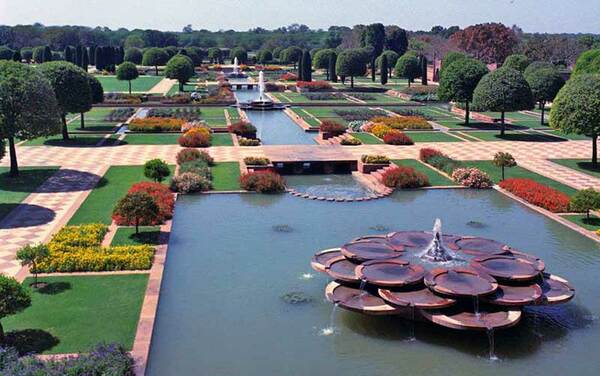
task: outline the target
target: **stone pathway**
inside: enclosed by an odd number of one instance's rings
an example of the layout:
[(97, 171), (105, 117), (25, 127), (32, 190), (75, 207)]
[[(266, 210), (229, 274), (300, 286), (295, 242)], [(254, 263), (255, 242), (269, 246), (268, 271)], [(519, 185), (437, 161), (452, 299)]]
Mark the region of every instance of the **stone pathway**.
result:
[(173, 85), (177, 84), (177, 80), (175, 80), (167, 78), (164, 78), (160, 81), (147, 92), (149, 94), (167, 94)]

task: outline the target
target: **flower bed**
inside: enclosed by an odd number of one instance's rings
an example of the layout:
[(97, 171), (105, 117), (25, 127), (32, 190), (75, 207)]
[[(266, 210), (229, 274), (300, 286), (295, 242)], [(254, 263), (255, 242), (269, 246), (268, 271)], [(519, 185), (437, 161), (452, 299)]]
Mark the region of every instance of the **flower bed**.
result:
[(270, 160), (268, 158), (262, 157), (245, 157), (243, 162), (247, 165), (256, 166), (265, 166), (270, 164)]
[(171, 190), (184, 194), (210, 190), (212, 188), (211, 177), (211, 171), (210, 166), (214, 165), (214, 160), (207, 152), (201, 151), (191, 148), (187, 148), (182, 150), (178, 153), (176, 158), (179, 166), (178, 175), (173, 178), (170, 186)]
[(149, 245), (131, 246), (102, 247), (101, 242), (108, 229), (106, 225), (96, 224), (76, 226), (66, 226), (55, 235), (48, 244), (49, 256), (39, 262), (36, 266), (37, 272), (75, 272), (129, 270), (146, 270), (151, 268), (153, 258), (154, 249)]
[(135, 109), (133, 108), (117, 108), (112, 110), (109, 114), (105, 116), (104, 120), (106, 121), (113, 122), (123, 122), (127, 120), (135, 113)]
[(381, 116), (385, 116), (386, 112), (382, 110), (376, 109), (368, 109), (363, 108), (359, 109), (334, 109), (333, 112), (345, 120), (349, 122), (358, 120), (365, 121), (375, 117)]
[(476, 168), (456, 168), (452, 174), (452, 178), (458, 183), (466, 187), (480, 189), (484, 189), (493, 187), (493, 182), (487, 174)]
[(202, 112), (200, 108), (184, 107), (180, 108), (152, 108), (147, 112), (147, 117), (158, 118), (170, 118), (183, 119), (189, 121), (201, 120), (201, 116)]
[(343, 138), (340, 142), (341, 145), (348, 146), (357, 146), (363, 144), (361, 143), (363, 142), (356, 138)]
[(325, 140), (334, 137), (339, 136), (345, 133), (347, 129), (345, 125), (334, 121), (326, 120), (321, 122), (320, 128), (321, 138)]
[(333, 92), (304, 92), (303, 95), (305, 97), (309, 100), (314, 101), (330, 101), (335, 100), (346, 99), (345, 98), (341, 93)]
[(393, 129), (402, 130), (410, 129), (412, 130), (416, 130), (433, 129), (433, 127), (428, 123), (426, 119), (416, 116), (379, 116), (369, 119), (373, 124), (377, 125), (381, 124), (389, 127)]
[(182, 126), (186, 121), (182, 119), (171, 118), (149, 117), (144, 118), (137, 118), (132, 120), (128, 125), (128, 130), (135, 132), (147, 132), (151, 133), (164, 132), (180, 132)]
[(377, 124), (375, 125), (367, 128), (372, 134), (381, 139), (389, 132), (393, 129), (389, 127), (389, 126), (381, 124)]
[(446, 156), (444, 153), (436, 149), (432, 148), (421, 148), (419, 152), (419, 159), (424, 162), (428, 164), (429, 159), (433, 157), (440, 156)]
[(309, 82), (305, 81), (298, 81), (296, 85), (296, 86), (300, 92), (309, 91), (307, 92), (322, 91), (328, 91), (332, 90), (332, 87), (330, 83), (326, 81), (313, 81)]
[(368, 174), (386, 167), (389, 165), (390, 161), (388, 157), (381, 155), (362, 155), (358, 163), (358, 171), (362, 173)]
[(383, 140), (385, 144), (396, 145), (413, 145), (414, 143), (412, 139), (404, 133), (398, 130), (392, 129), (384, 135)]
[(104, 93), (104, 99), (103, 104), (141, 104), (143, 101), (141, 96), (137, 94), (112, 93), (111, 93)]
[[(150, 182), (140, 182), (131, 186), (127, 193), (141, 192), (145, 192), (152, 198), (159, 208), (159, 214), (155, 220), (149, 223), (144, 221), (140, 222), (139, 225), (155, 225), (163, 223), (166, 220), (172, 218), (174, 207), (174, 198), (172, 192), (164, 185), (160, 183)], [(118, 225), (135, 225), (135, 222), (129, 222), (124, 218), (114, 214), (112, 218), (116, 223)]]
[(283, 192), (285, 189), (285, 181), (279, 174), (269, 171), (259, 171), (255, 172), (250, 172), (241, 176), (240, 179), (240, 185), (244, 190), (253, 191), (261, 193), (274, 193)]
[(207, 152), (198, 150), (193, 148), (186, 148), (179, 151), (176, 157), (177, 164), (182, 164), (182, 163), (196, 160), (200, 159), (205, 161), (209, 166), (214, 164), (214, 160)]
[(561, 192), (536, 182), (534, 180), (523, 178), (509, 178), (499, 183), (500, 187), (508, 191), (530, 203), (555, 213), (568, 212), (570, 200), (569, 196)]
[(287, 72), (289, 73), (285, 73), (280, 76), (279, 79), (283, 81), (287, 81), (290, 82), (297, 81), (298, 77), (296, 74), (291, 73)]
[(239, 146), (259, 146), (260, 144), (260, 140), (255, 138), (250, 138), (240, 137), (238, 141)]
[(239, 121), (228, 126), (228, 131), (237, 135), (241, 137), (249, 138), (253, 139), (256, 138), (256, 134), (257, 130), (255, 126), (248, 122), (244, 121)]
[(187, 147), (207, 147), (211, 146), (212, 137), (210, 129), (203, 127), (196, 127), (188, 130), (181, 136), (177, 139), (180, 146)]
[(397, 188), (404, 189), (417, 188), (427, 186), (429, 186), (429, 182), (428, 177), (424, 174), (415, 170), (414, 168), (410, 167), (399, 166), (399, 167), (392, 168), (387, 170), (381, 175), (381, 183), (390, 188)]

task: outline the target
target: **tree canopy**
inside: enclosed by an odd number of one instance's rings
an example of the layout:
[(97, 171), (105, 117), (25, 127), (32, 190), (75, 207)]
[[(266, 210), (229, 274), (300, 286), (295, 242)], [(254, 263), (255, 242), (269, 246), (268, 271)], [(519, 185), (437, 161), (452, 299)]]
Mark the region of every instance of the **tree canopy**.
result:
[(525, 55), (521, 54), (514, 54), (507, 57), (504, 61), (503, 67), (513, 68), (523, 73), (527, 67), (531, 64), (531, 60)]
[(339, 54), (336, 61), (336, 71), (338, 75), (343, 76), (347, 76), (351, 77), (351, 87), (354, 88), (354, 76), (363, 76), (366, 72), (366, 64), (364, 58), (364, 52), (360, 49), (346, 49)]
[(576, 62), (575, 66), (571, 75), (576, 76), (582, 74), (600, 74), (600, 49), (594, 49), (583, 52), (579, 57)]
[(378, 66), (381, 70), (381, 61), (383, 56), (385, 56), (387, 60), (388, 67), (394, 67), (397, 62), (397, 61), (400, 56), (399, 54), (392, 50), (385, 50), (376, 60), (376, 66)]
[(184, 85), (194, 74), (194, 68), (192, 60), (188, 57), (183, 55), (178, 54), (169, 60), (165, 68), (165, 77), (178, 80), (179, 84), (180, 91), (184, 91)]
[(565, 82), (559, 70), (553, 64), (544, 62), (534, 62), (525, 69), (524, 76), (530, 86), (534, 100), (540, 104), (541, 112), (541, 124), (544, 124), (545, 106), (547, 102), (552, 102)]
[(232, 49), (230, 53), (230, 57), (233, 64), (233, 60), (237, 57), (239, 64), (247, 64), (248, 60), (248, 55), (247, 50), (241, 47), (237, 47), (233, 49)]
[[(4, 317), (18, 313), (31, 305), (31, 298), (29, 292), (17, 281), (13, 278), (0, 275), (0, 319), (4, 318)], [(5, 339), (4, 331), (0, 322), (0, 343), (4, 343)]]
[(155, 66), (156, 75), (158, 75), (158, 67), (166, 64), (169, 59), (169, 56), (166, 51), (160, 48), (149, 48), (144, 52), (142, 60), (142, 65), (147, 66)]
[(450, 41), (456, 44), (458, 48), (474, 57), (487, 63), (501, 63), (511, 54), (518, 43), (517, 37), (514, 31), (510, 28), (500, 23), (486, 23), (469, 26), (463, 30), (456, 31), (450, 38)]
[(408, 82), (409, 88), (411, 83), (415, 78), (419, 76), (421, 72), (421, 68), (418, 60), (415, 54), (411, 53), (406, 53), (397, 60), (395, 67), (395, 73), (396, 77), (401, 78), (406, 78)]
[(134, 47), (130, 47), (125, 50), (124, 56), (124, 60), (139, 65), (142, 63), (143, 55), (142, 51), (138, 48)]
[(131, 80), (135, 80), (139, 75), (136, 65), (133, 62), (125, 61), (118, 66), (116, 72), (116, 78), (119, 80), (124, 80), (128, 81), (129, 87), (129, 94), (131, 94)]

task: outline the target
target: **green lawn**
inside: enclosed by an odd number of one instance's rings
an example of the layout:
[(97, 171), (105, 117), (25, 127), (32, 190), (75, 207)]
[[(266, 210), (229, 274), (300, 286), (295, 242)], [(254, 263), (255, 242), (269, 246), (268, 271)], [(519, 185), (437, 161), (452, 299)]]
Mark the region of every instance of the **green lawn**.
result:
[(588, 230), (592, 231), (596, 231), (600, 229), (600, 218), (599, 218), (591, 214), (589, 220), (585, 214), (580, 214), (578, 215), (570, 215), (562, 216), (562, 218), (566, 219)]
[(111, 243), (112, 246), (131, 245), (141, 245), (146, 244), (155, 245), (159, 245), (160, 226), (140, 226), (138, 235), (135, 232), (135, 227), (118, 227)]
[[(116, 79), (116, 76), (109, 76), (97, 75), (96, 77), (101, 83), (105, 92), (128, 92), (129, 88), (128, 81), (121, 81)], [(136, 79), (131, 81), (132, 88), (132, 92), (146, 92), (156, 85), (159, 82), (164, 78), (161, 76), (140, 76)]]
[(572, 133), (570, 134), (564, 133), (558, 130), (546, 130), (545, 133), (548, 133), (553, 135), (571, 140), (590, 140), (591, 142), (591, 137), (586, 136)]
[[(138, 133), (128, 133), (124, 140), (124, 144), (137, 145), (170, 145), (178, 143), (177, 139), (182, 135), (178, 133), (171, 133), (167, 134), (161, 133), (150, 134)], [(233, 142), (230, 133), (216, 133), (212, 135), (212, 146), (233, 146)]]
[(391, 160), (394, 164), (407, 167), (411, 167), (420, 172), (424, 173), (428, 178), (431, 186), (454, 186), (459, 185), (453, 181), (445, 176), (430, 168), (419, 161), (414, 159), (402, 159), (400, 160)]
[(226, 107), (203, 107), (201, 110), (201, 116), (202, 120), (205, 120), (207, 124), (211, 127), (216, 127), (223, 128), (227, 127), (227, 124), (224, 111), (228, 108)]
[[(118, 200), (122, 198), (133, 184), (142, 181), (150, 181), (143, 175), (143, 166), (112, 166), (108, 170), (96, 187), (95, 187), (70, 220), (68, 225), (73, 225), (89, 223), (103, 223), (109, 225), (112, 221), (112, 211)], [(174, 166), (170, 166), (172, 176), (174, 172)]]
[(591, 160), (583, 159), (552, 159), (551, 161), (558, 164), (578, 171), (595, 177), (600, 179), (600, 164), (595, 167), (592, 165)]
[[(519, 166), (505, 169), (505, 178), (527, 178), (565, 193), (572, 196), (577, 190), (566, 185)], [(475, 167), (487, 173), (494, 182), (497, 183), (501, 181), (501, 169), (495, 166), (492, 161), (481, 160), (479, 161), (462, 161), (462, 163), (470, 167)]]
[(22, 145), (27, 146), (60, 146), (71, 147), (94, 146), (105, 136), (103, 135), (96, 135), (88, 134), (90, 135), (72, 134), (69, 135), (69, 140), (64, 141), (61, 134), (47, 137), (42, 137), (36, 138), (32, 140), (27, 141)]
[(527, 133), (521, 132), (507, 131), (503, 137), (498, 131), (468, 131), (467, 134), (483, 141), (513, 141), (536, 142), (560, 142), (565, 140), (554, 136), (542, 134), (538, 132), (531, 132)]
[(240, 174), (239, 162), (216, 162), (215, 166), (211, 167), (213, 190), (218, 191), (222, 191), (239, 190), (240, 188), (239, 182)]
[[(32, 305), (19, 314), (4, 318), (2, 323), (9, 336), (22, 352), (63, 353), (86, 352), (100, 342), (114, 342), (122, 344), (128, 351), (132, 348), (149, 274), (131, 274), (129, 275), (85, 276), (61, 276), (40, 278), (40, 280), (49, 283), (46, 287), (35, 290), (32, 294)], [(28, 286), (32, 279), (28, 278), (24, 283)]]
[(446, 132), (442, 132), (436, 131), (438, 132), (405, 132), (405, 134), (411, 138), (415, 142), (463, 142), (463, 140), (453, 136)]
[(351, 102), (346, 98), (341, 95), (339, 98), (335, 98), (323, 100), (312, 100), (300, 93), (294, 92), (290, 93), (287, 92), (283, 93), (269, 93), (274, 97), (278, 99), (283, 103), (321, 103), (326, 104), (347, 103)]
[(112, 131), (116, 126), (119, 123), (115, 121), (108, 121), (104, 119), (115, 109), (111, 108), (97, 107), (99, 108), (93, 108), (84, 115), (85, 128), (81, 130), (81, 118), (79, 117), (68, 123), (68, 127), (69, 131), (76, 131), (105, 132)]
[(383, 141), (376, 137), (370, 133), (362, 132), (358, 133), (351, 133), (351, 136), (355, 138), (360, 140), (363, 144), (383, 144)]
[(315, 128), (319, 128), (320, 126), (320, 122), (306, 110), (302, 108), (292, 108), (291, 110), (297, 115), (301, 118), (308, 123), (309, 126)]
[(0, 221), (31, 193), (35, 191), (38, 187), (58, 170), (58, 167), (23, 167), (19, 168), (19, 176), (14, 178), (9, 176), (9, 168), (5, 167), (0, 167)]

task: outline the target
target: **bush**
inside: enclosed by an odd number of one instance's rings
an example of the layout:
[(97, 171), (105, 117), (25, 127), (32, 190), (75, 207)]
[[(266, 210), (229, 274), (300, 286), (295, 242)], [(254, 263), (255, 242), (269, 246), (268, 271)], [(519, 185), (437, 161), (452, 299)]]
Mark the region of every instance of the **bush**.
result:
[(424, 162), (428, 164), (429, 159), (433, 157), (438, 157), (440, 156), (447, 157), (445, 154), (438, 150), (433, 148), (421, 148), (419, 152), (419, 159)]
[(417, 188), (429, 185), (428, 177), (424, 174), (417, 171), (413, 168), (401, 166), (389, 169), (384, 172), (381, 177), (381, 182), (386, 186), (390, 188), (399, 188), (403, 189), (410, 188)]
[(376, 125), (380, 125), (379, 124), (387, 126), (393, 129), (401, 130), (410, 129), (416, 130), (429, 129), (433, 128), (424, 118), (416, 116), (378, 116), (370, 119), (370, 121)]
[(251, 123), (244, 121), (239, 121), (228, 126), (228, 131), (242, 137), (251, 138), (255, 138), (257, 130)]
[(260, 144), (260, 140), (256, 139), (242, 137), (242, 138), (239, 139), (238, 142), (240, 146), (259, 146)]
[(267, 158), (263, 157), (245, 157), (243, 162), (247, 165), (255, 165), (264, 166), (269, 164), (270, 162), (271, 161)]
[(203, 177), (194, 173), (189, 172), (185, 172), (173, 178), (171, 184), (171, 190), (184, 194), (210, 190), (212, 187), (211, 181)]
[(362, 144), (362, 142), (358, 139), (351, 137), (353, 138), (343, 138), (340, 142), (341, 145), (350, 146), (357, 146)]
[(385, 144), (396, 145), (413, 145), (414, 143), (412, 139), (401, 131), (393, 129), (384, 135), (383, 140)]
[(108, 226), (101, 224), (84, 224), (86, 225), (69, 226), (65, 226), (51, 238), (50, 244), (60, 247), (85, 247), (98, 246), (101, 244), (104, 237), (108, 231)]
[(371, 129), (370, 127), (370, 132), (374, 134), (377, 138), (383, 139), (386, 134), (392, 130), (390, 127), (382, 124), (375, 124)]
[(591, 210), (597, 210), (600, 206), (600, 192), (592, 188), (589, 188), (578, 191), (571, 199), (570, 204), (570, 210), (575, 212), (586, 213), (586, 217), (589, 219)]
[(285, 189), (285, 183), (282, 177), (276, 173), (268, 171), (258, 171), (245, 174), (240, 177), (240, 186), (244, 189), (250, 191), (255, 191), (261, 193), (272, 193), (283, 192)]
[(128, 130), (135, 132), (180, 132), (182, 126), (186, 121), (182, 119), (171, 118), (149, 117), (144, 118), (136, 118), (131, 121), (128, 125)]
[[(162, 184), (150, 182), (140, 182), (131, 186), (127, 193), (145, 192), (153, 199), (159, 210), (158, 216), (153, 221), (142, 221), (139, 225), (155, 225), (163, 223), (166, 220), (172, 218), (175, 200), (169, 188)], [(128, 221), (124, 218), (118, 215), (113, 215), (112, 219), (119, 225), (135, 225), (135, 223)]]
[(329, 133), (333, 135), (334, 136), (338, 136), (345, 133), (347, 129), (343, 124), (334, 121), (326, 120), (321, 123), (320, 127), (320, 131), (324, 133)]
[(198, 150), (193, 148), (186, 148), (179, 151), (176, 158), (177, 164), (181, 164), (185, 162), (193, 161), (198, 159), (203, 160), (210, 166), (214, 165), (214, 160), (207, 152)]
[(169, 167), (167, 163), (160, 159), (154, 159), (147, 161), (144, 165), (144, 176), (157, 182), (161, 182), (170, 175), (170, 171)]
[(200, 176), (209, 180), (211, 179), (211, 172), (208, 164), (206, 161), (199, 159), (191, 161), (188, 161), (181, 164), (179, 170), (179, 174), (186, 173), (192, 173)]
[(493, 182), (487, 174), (476, 168), (456, 168), (452, 173), (452, 178), (458, 183), (466, 187), (480, 189), (490, 188), (493, 186)]
[(178, 138), (178, 142), (180, 146), (187, 147), (210, 147), (212, 138), (209, 128), (204, 128), (199, 127), (187, 130), (183, 135)]
[(297, 81), (298, 78), (296, 74), (290, 73), (289, 72), (281, 75), (279, 79), (283, 81)]
[(369, 164), (389, 164), (390, 160), (387, 156), (381, 155), (362, 155), (360, 160), (364, 163)]
[(312, 82), (304, 81), (298, 81), (296, 85), (299, 88), (304, 90), (313, 91), (325, 91), (332, 90), (332, 87), (330, 83), (326, 81), (310, 81)]
[(117, 216), (123, 218), (124, 221), (135, 224), (136, 234), (138, 234), (139, 226), (144, 223), (154, 223), (159, 220), (159, 210), (158, 206), (152, 197), (148, 193), (141, 191), (135, 192), (128, 192), (116, 205), (113, 210), (113, 217)]
[(530, 203), (555, 213), (566, 212), (569, 210), (569, 196), (561, 192), (536, 182), (530, 179), (522, 178), (509, 178), (499, 183), (500, 187), (512, 193)]

